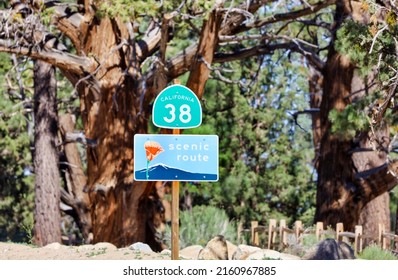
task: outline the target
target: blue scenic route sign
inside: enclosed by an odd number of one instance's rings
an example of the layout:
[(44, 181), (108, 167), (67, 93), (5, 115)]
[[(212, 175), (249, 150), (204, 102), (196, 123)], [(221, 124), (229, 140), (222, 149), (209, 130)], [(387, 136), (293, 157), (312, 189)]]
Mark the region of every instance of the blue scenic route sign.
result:
[(163, 135), (141, 134), (134, 135), (134, 179), (138, 181), (218, 181), (218, 135)]
[(202, 109), (198, 97), (188, 88), (181, 85), (172, 85), (160, 92), (154, 102), (152, 114), (152, 120), (155, 126), (164, 128), (175, 129), (173, 128), (179, 129), (194, 128), (200, 126), (202, 121)]

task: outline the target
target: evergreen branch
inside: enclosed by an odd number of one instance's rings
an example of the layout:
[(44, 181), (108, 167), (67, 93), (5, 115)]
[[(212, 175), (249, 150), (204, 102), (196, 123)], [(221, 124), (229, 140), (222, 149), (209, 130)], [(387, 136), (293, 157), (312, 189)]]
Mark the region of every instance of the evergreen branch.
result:
[(308, 131), (303, 128), (298, 122), (298, 116), (302, 114), (318, 114), (320, 113), (320, 109), (318, 108), (310, 108), (312, 109), (301, 110), (303, 111), (298, 111), (294, 113), (290, 113), (289, 111), (289, 114), (293, 117), (295, 124), (296, 125), (305, 132), (309, 133), (308, 132)]
[(237, 60), (242, 60), (250, 57), (267, 54), (272, 54), (276, 50), (284, 49), (285, 50), (291, 50), (300, 53), (309, 60), (309, 62), (319, 70), (323, 69), (325, 64), (319, 57), (318, 55), (313, 52), (309, 50), (297, 41), (293, 42), (267, 45), (265, 44), (257, 46), (251, 48), (247, 48), (236, 52), (228, 53), (216, 53), (214, 62), (219, 62), (219, 63)]
[(383, 32), (385, 30), (388, 28), (388, 24), (387, 23), (384, 27), (379, 30), (378, 31), (374, 37), (372, 41), (371, 47), (370, 48), (369, 53), (370, 55), (373, 51), (374, 45), (377, 39)]
[(277, 22), (297, 19), (301, 17), (309, 15), (318, 12), (318, 11), (336, 3), (336, 0), (329, 0), (325, 1), (321, 1), (313, 5), (313, 6), (294, 11), (293, 12), (277, 14), (269, 17), (239, 26), (235, 31), (237, 33), (244, 32), (254, 28), (259, 28), (264, 26), (270, 24)]
[(302, 45), (306, 45), (312, 48), (317, 49), (320, 47), (301, 39), (297, 38), (293, 38), (288, 36), (282, 35), (274, 35), (266, 34), (262, 35), (258, 34), (259, 35), (247, 35), (239, 36), (235, 35), (225, 36), (219, 36), (219, 38), (220, 42), (224, 42), (235, 43), (247, 40), (275, 40), (282, 39), (287, 41), (296, 43), (299, 47), (302, 43)]
[(214, 72), (212, 72), (216, 74), (216, 76), (210, 75), (209, 77), (213, 79), (221, 81), (228, 84), (237, 84), (241, 87), (247, 87), (248, 85), (243, 82), (244, 81), (238, 80), (234, 80), (236, 81), (226, 78), (228, 77), (223, 76), (219, 70), (214, 70)]

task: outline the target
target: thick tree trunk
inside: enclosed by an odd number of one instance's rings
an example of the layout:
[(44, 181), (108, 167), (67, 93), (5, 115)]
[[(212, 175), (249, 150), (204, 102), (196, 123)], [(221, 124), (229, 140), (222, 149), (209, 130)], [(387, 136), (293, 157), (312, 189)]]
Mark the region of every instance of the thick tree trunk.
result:
[(93, 242), (109, 242), (121, 247), (139, 241), (149, 243), (155, 251), (160, 248), (153, 238), (154, 233), (147, 233), (147, 222), (151, 223), (149, 216), (153, 216), (153, 209), (144, 209), (148, 204), (147, 200), (152, 190), (152, 185), (144, 182), (133, 182), (133, 137), (135, 133), (145, 133), (147, 129), (147, 124), (145, 120), (147, 108), (140, 108), (140, 93), (138, 89), (138, 83), (140, 76), (133, 52), (129, 46), (121, 47), (117, 52), (113, 49), (121, 43), (120, 39), (129, 37), (125, 25), (121, 22), (105, 18), (91, 26), (85, 39), (84, 52), (92, 54), (102, 64), (95, 75), (99, 83), (93, 87), (78, 87), (81, 99), (81, 109), (85, 131), (85, 136), (96, 141), (96, 146), (87, 146), (87, 153), (88, 166), (87, 171), (88, 179), (87, 183), (91, 205)]
[[(150, 111), (149, 104), (153, 96), (150, 87), (150, 82), (145, 81), (146, 87), (141, 87), (142, 77), (140, 67), (136, 52), (131, 46), (121, 44), (121, 38), (131, 38), (127, 27), (122, 21), (105, 18), (97, 21), (88, 28), (89, 32), (81, 39), (85, 41), (83, 52), (92, 54), (101, 64), (94, 76), (99, 81), (93, 86), (84, 86), (85, 81), (81, 82), (76, 81), (81, 99), (81, 109), (83, 121), (85, 128), (85, 137), (96, 140), (97, 146), (87, 147), (88, 167), (87, 171), (88, 179), (87, 183), (91, 205), (92, 229), (94, 238), (93, 242), (105, 241), (110, 242), (120, 247), (139, 241), (148, 243), (155, 250), (162, 250), (160, 244), (155, 238), (155, 232), (160, 220), (162, 208), (160, 200), (156, 193), (153, 182), (133, 182), (133, 138), (135, 133), (146, 133)], [(204, 24), (199, 44), (195, 56), (192, 60), (191, 78), (187, 84), (200, 98), (210, 71), (207, 66), (212, 63), (213, 55), (217, 42), (217, 36), (221, 22), (218, 16), (216, 21), (216, 12), (212, 12)], [(169, 79), (168, 73), (162, 72), (162, 77), (153, 79), (159, 83), (157, 87), (159, 91)], [(114, 48), (120, 46), (118, 50)]]
[(35, 183), (35, 222), (34, 231), (35, 243), (40, 246), (55, 242), (61, 242), (60, 219), (60, 190), (59, 157), (56, 145), (57, 133), (57, 112), (56, 91), (55, 68), (49, 64), (36, 60), (34, 68), (34, 106), (35, 128), (35, 149), (34, 153)]
[[(347, 57), (336, 52), (332, 46), (324, 71), (323, 95), (320, 110), (320, 120), (321, 128), (318, 136), (320, 140), (318, 174), (318, 182), (315, 221), (322, 221), (328, 225), (334, 226), (339, 222), (343, 222), (346, 230), (354, 231), (354, 226), (359, 223), (360, 213), (364, 206), (393, 187), (397, 180), (389, 171), (389, 168), (396, 169), (397, 162), (389, 166), (385, 165), (382, 158), (375, 159), (375, 155), (352, 156), (352, 152), (357, 148), (365, 147), (366, 143), (361, 146), (356, 139), (343, 139), (331, 134), (331, 123), (329, 119), (329, 113), (333, 110), (342, 111), (349, 103), (354, 101), (351, 92), (365, 92), (364, 83), (358, 79), (354, 72), (354, 66)], [(341, 0), (337, 1), (336, 16), (335, 20), (337, 29), (343, 19), (349, 15), (355, 20), (365, 22), (367, 18), (365, 14), (359, 13), (360, 3), (356, 1)], [(357, 93), (354, 98), (361, 98)], [(387, 205), (383, 205), (384, 210)]]
[(324, 78), (323, 96), (320, 109), (321, 127), (321, 136), (318, 172), (318, 180), (315, 221), (322, 221), (327, 225), (335, 226), (339, 222), (343, 222), (350, 231), (358, 220), (360, 211), (363, 206), (363, 201), (352, 201), (351, 194), (355, 191), (353, 162), (349, 153), (351, 146), (351, 141), (341, 139), (336, 136), (331, 134), (331, 124), (328, 117), (329, 113), (332, 109), (343, 110), (347, 104), (346, 96), (349, 96), (351, 88), (351, 83), (354, 67), (347, 58), (331, 50), (327, 63)]

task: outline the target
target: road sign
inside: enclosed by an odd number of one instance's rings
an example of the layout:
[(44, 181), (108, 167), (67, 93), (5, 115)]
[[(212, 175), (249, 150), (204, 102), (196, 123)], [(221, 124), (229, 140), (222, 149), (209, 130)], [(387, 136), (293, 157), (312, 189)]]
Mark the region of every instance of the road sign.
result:
[(140, 181), (218, 181), (218, 135), (168, 135), (136, 134), (134, 137), (134, 179)]
[(202, 119), (202, 109), (198, 97), (188, 88), (181, 85), (171, 85), (163, 90), (156, 98), (153, 107), (152, 118), (154, 125), (158, 127), (174, 129), (175, 128), (179, 129), (194, 128), (200, 126)]

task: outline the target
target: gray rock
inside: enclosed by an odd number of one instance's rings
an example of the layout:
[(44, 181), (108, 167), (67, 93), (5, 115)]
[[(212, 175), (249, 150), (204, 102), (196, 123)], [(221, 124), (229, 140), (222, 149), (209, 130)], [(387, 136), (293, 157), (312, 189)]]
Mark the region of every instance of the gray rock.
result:
[(141, 242), (136, 242), (138, 243), (135, 243), (129, 246), (130, 251), (131, 250), (135, 250), (147, 253), (151, 253), (153, 252), (149, 245), (146, 244)]
[(351, 259), (355, 259), (354, 251), (347, 243), (343, 242), (338, 242), (333, 239), (329, 238), (324, 240), (323, 240), (316, 245), (316, 247), (303, 257), (303, 259), (312, 260), (330, 260)]

